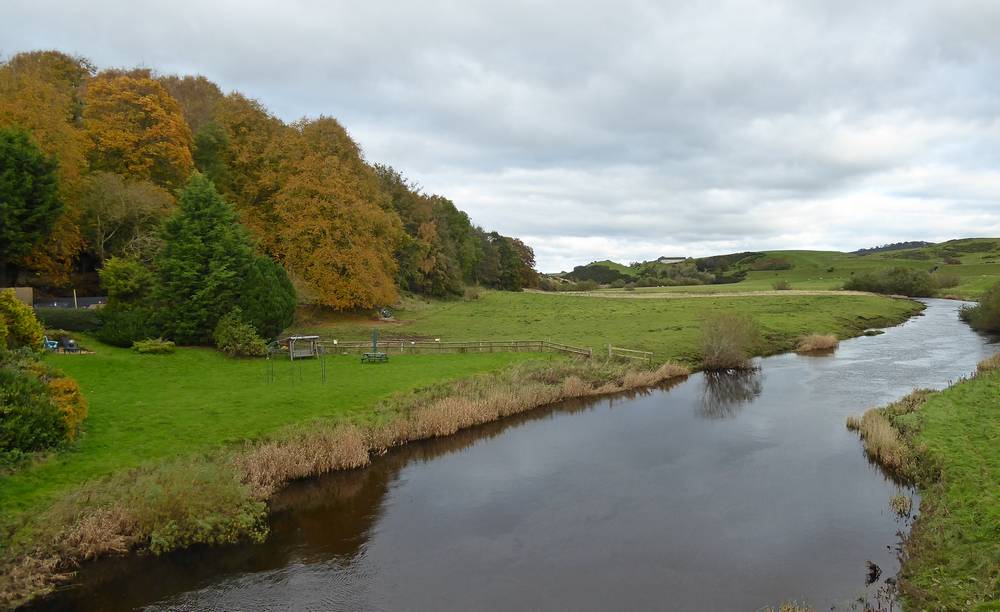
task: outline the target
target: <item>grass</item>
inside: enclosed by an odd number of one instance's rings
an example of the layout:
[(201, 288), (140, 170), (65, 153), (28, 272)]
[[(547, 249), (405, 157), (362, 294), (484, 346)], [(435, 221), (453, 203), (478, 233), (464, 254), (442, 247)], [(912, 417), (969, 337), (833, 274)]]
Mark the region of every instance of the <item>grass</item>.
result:
[(836, 335), (830, 334), (817, 334), (813, 333), (802, 337), (798, 342), (796, 348), (796, 352), (801, 353), (810, 353), (831, 351), (839, 346), (839, 341)]
[(372, 418), (369, 407), (393, 393), (501, 368), (539, 355), (505, 354), (417, 356), (392, 356), (389, 365), (362, 365), (357, 357), (327, 357), (328, 383), (322, 384), (318, 362), (299, 362), (295, 369), (286, 361), (276, 362), (276, 382), (265, 385), (263, 361), (232, 359), (210, 349), (180, 348), (173, 355), (145, 355), (104, 345), (88, 338), (86, 345), (97, 349), (94, 355), (49, 355), (46, 360), (78, 381), (91, 407), (83, 436), (70, 450), (16, 474), (0, 479), (0, 516), (7, 517), (44, 506), (60, 492), (88, 480), (155, 459), (194, 454), (224, 445), (264, 436), (288, 425), (318, 418)]
[[(638, 288), (637, 292), (705, 293), (724, 293), (738, 291), (772, 291), (775, 283), (788, 283), (797, 290), (839, 290), (852, 274), (872, 272), (891, 267), (900, 266), (929, 271), (936, 267), (950, 278), (955, 277), (957, 285), (940, 290), (940, 295), (965, 299), (976, 299), (991, 286), (1000, 280), (1000, 238), (978, 238), (949, 241), (924, 248), (859, 255), (834, 251), (813, 251), (799, 250), (769, 251), (764, 254), (769, 257), (787, 259), (793, 264), (792, 269), (776, 271), (750, 271), (746, 280), (733, 284), (652, 288)], [(945, 258), (961, 261), (959, 265), (945, 264)]]
[(395, 314), (397, 322), (377, 323), (365, 317), (341, 315), (326, 317), (319, 315), (297, 326), (296, 331), (319, 333), (325, 337), (352, 340), (368, 339), (374, 325), (379, 326), (383, 338), (439, 338), (443, 341), (532, 339), (549, 340), (594, 348), (596, 355), (608, 344), (653, 352), (659, 361), (674, 360), (695, 366), (701, 363), (701, 327), (703, 321), (719, 313), (738, 312), (754, 319), (760, 327), (763, 339), (761, 355), (793, 350), (801, 336), (816, 332), (829, 333), (844, 338), (858, 335), (868, 328), (888, 326), (900, 322), (921, 308), (916, 302), (873, 296), (839, 295), (789, 295), (786, 291), (776, 295), (679, 299), (674, 300), (585, 297), (573, 295), (484, 291), (478, 300), (441, 302), (409, 300)]
[[(1000, 372), (988, 366), (980, 369), (976, 376), (937, 393), (920, 392), (887, 407), (871, 411), (859, 420), (855, 416), (848, 427), (860, 427), (868, 454), (879, 459), (888, 458), (887, 467), (915, 482), (921, 491), (920, 513), (906, 542), (899, 586), (907, 609), (950, 610), (1000, 610), (1000, 443), (1000, 413), (996, 408), (996, 398), (1000, 396)], [(879, 434), (866, 429), (865, 420), (878, 421)], [(880, 431), (886, 425), (891, 431)]]

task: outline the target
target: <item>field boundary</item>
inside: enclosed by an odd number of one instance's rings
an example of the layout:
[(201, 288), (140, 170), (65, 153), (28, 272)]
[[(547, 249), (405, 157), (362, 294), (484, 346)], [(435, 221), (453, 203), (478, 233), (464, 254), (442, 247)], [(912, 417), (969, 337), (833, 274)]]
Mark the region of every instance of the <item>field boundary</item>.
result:
[[(589, 358), (593, 358), (593, 348), (582, 347), (542, 340), (441, 342), (421, 340), (379, 340), (375, 347), (375, 351), (391, 354), (423, 354), (521, 352), (553, 352)], [(338, 354), (342, 355), (361, 354), (372, 351), (373, 347), (370, 341), (341, 341), (323, 340), (319, 342), (327, 354)]]
[(652, 363), (654, 353), (651, 351), (647, 351), (618, 347), (608, 344), (607, 349), (608, 359), (616, 358), (643, 361)]

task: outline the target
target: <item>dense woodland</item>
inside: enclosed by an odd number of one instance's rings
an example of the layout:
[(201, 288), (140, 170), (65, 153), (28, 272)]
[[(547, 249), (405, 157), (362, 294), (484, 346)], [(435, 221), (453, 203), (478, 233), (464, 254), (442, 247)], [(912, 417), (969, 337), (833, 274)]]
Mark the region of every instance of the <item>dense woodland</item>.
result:
[[(341, 309), (367, 308), (393, 303), (401, 290), (441, 297), (460, 294), (468, 283), (514, 291), (537, 283), (532, 250), (519, 240), (480, 229), (446, 197), (426, 194), (391, 167), (368, 162), (345, 128), (327, 116), (287, 124), (271, 114), (258, 102), (238, 92), (226, 93), (202, 76), (160, 76), (147, 69), (98, 71), (89, 61), (51, 50), (18, 54), (0, 65), (0, 121), (9, 163), (32, 167), (39, 176), (2, 187), (21, 198), (21, 206), (4, 206), (0, 246), (0, 286), (22, 282), (50, 291), (95, 284), (96, 274), (112, 257), (154, 268), (161, 259), (165, 221), (177, 211), (179, 193), (193, 175), (203, 175), (233, 208), (249, 233), (254, 250), (280, 263), (298, 290), (299, 300)], [(55, 181), (44, 178), (48, 164)], [(31, 159), (35, 147), (43, 159)]]

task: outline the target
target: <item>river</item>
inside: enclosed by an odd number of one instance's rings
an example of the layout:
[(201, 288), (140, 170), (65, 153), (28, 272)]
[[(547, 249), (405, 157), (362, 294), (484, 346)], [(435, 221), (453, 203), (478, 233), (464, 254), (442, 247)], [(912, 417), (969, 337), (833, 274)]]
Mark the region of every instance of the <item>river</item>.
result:
[[(782, 355), (759, 360), (760, 372), (750, 377), (696, 374), (674, 385), (638, 394), (562, 404), (441, 439), (413, 444), (376, 459), (368, 468), (297, 483), (275, 498), (270, 537), (265, 543), (190, 550), (163, 556), (104, 560), (85, 567), (73, 584), (42, 604), (45, 609), (336, 610), (754, 610), (786, 600), (804, 601), (819, 609), (847, 609), (860, 598), (872, 597), (898, 570), (897, 546), (910, 521), (894, 516), (887, 502), (901, 488), (865, 459), (858, 437), (845, 429), (845, 417), (901, 397), (916, 387), (942, 388), (970, 372), (994, 348), (957, 319), (958, 302), (928, 299), (925, 313), (880, 335), (847, 340), (831, 356)], [(882, 569), (879, 578), (868, 587), (869, 561)]]

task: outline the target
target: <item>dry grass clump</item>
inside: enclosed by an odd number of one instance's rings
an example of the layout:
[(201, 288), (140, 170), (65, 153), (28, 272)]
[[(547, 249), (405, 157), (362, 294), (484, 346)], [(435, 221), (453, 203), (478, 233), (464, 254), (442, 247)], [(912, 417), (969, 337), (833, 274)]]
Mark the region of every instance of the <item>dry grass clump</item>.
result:
[(908, 496), (900, 494), (891, 496), (889, 504), (894, 513), (901, 517), (909, 516), (912, 506), (912, 499)]
[(923, 389), (914, 391), (896, 402), (884, 407), (869, 410), (860, 417), (850, 416), (847, 420), (848, 429), (858, 431), (864, 443), (866, 454), (874, 461), (900, 476), (912, 476), (913, 453), (903, 437), (901, 431), (889, 420), (913, 412), (920, 408), (934, 391)]
[(25, 527), (32, 532), (31, 545), (16, 543), (17, 550), (8, 549), (0, 565), (0, 608), (13, 607), (50, 591), (83, 561), (136, 549), (160, 553), (198, 543), (216, 544), (233, 543), (243, 538), (262, 540), (266, 533), (266, 505), (252, 497), (250, 489), (241, 483), (231, 465), (217, 457), (199, 457), (152, 464), (89, 483), (58, 501), (44, 514), (31, 518)]
[(861, 418), (849, 423), (848, 426), (858, 431), (864, 443), (866, 453), (873, 460), (892, 471), (898, 472), (902, 470), (906, 464), (909, 456), (908, 449), (897, 431), (886, 417), (881, 414), (876, 408), (866, 412)]
[(703, 323), (701, 343), (703, 366), (706, 370), (719, 370), (750, 369), (753, 352), (760, 340), (760, 329), (754, 320), (740, 313), (723, 312), (711, 314)]
[(361, 467), (369, 463), (369, 450), (368, 441), (361, 429), (352, 425), (338, 425), (333, 427), (323, 426), (299, 430), (277, 439), (249, 445), (232, 459), (242, 482), (250, 487), (256, 499), (267, 499), (277, 489), (292, 480), (319, 475), (332, 471)]
[(979, 362), (977, 366), (977, 373), (986, 373), (1000, 369), (1000, 353), (995, 353), (995, 354)]
[(810, 334), (800, 338), (796, 348), (796, 353), (812, 353), (836, 349), (839, 345), (839, 340), (834, 334)]

